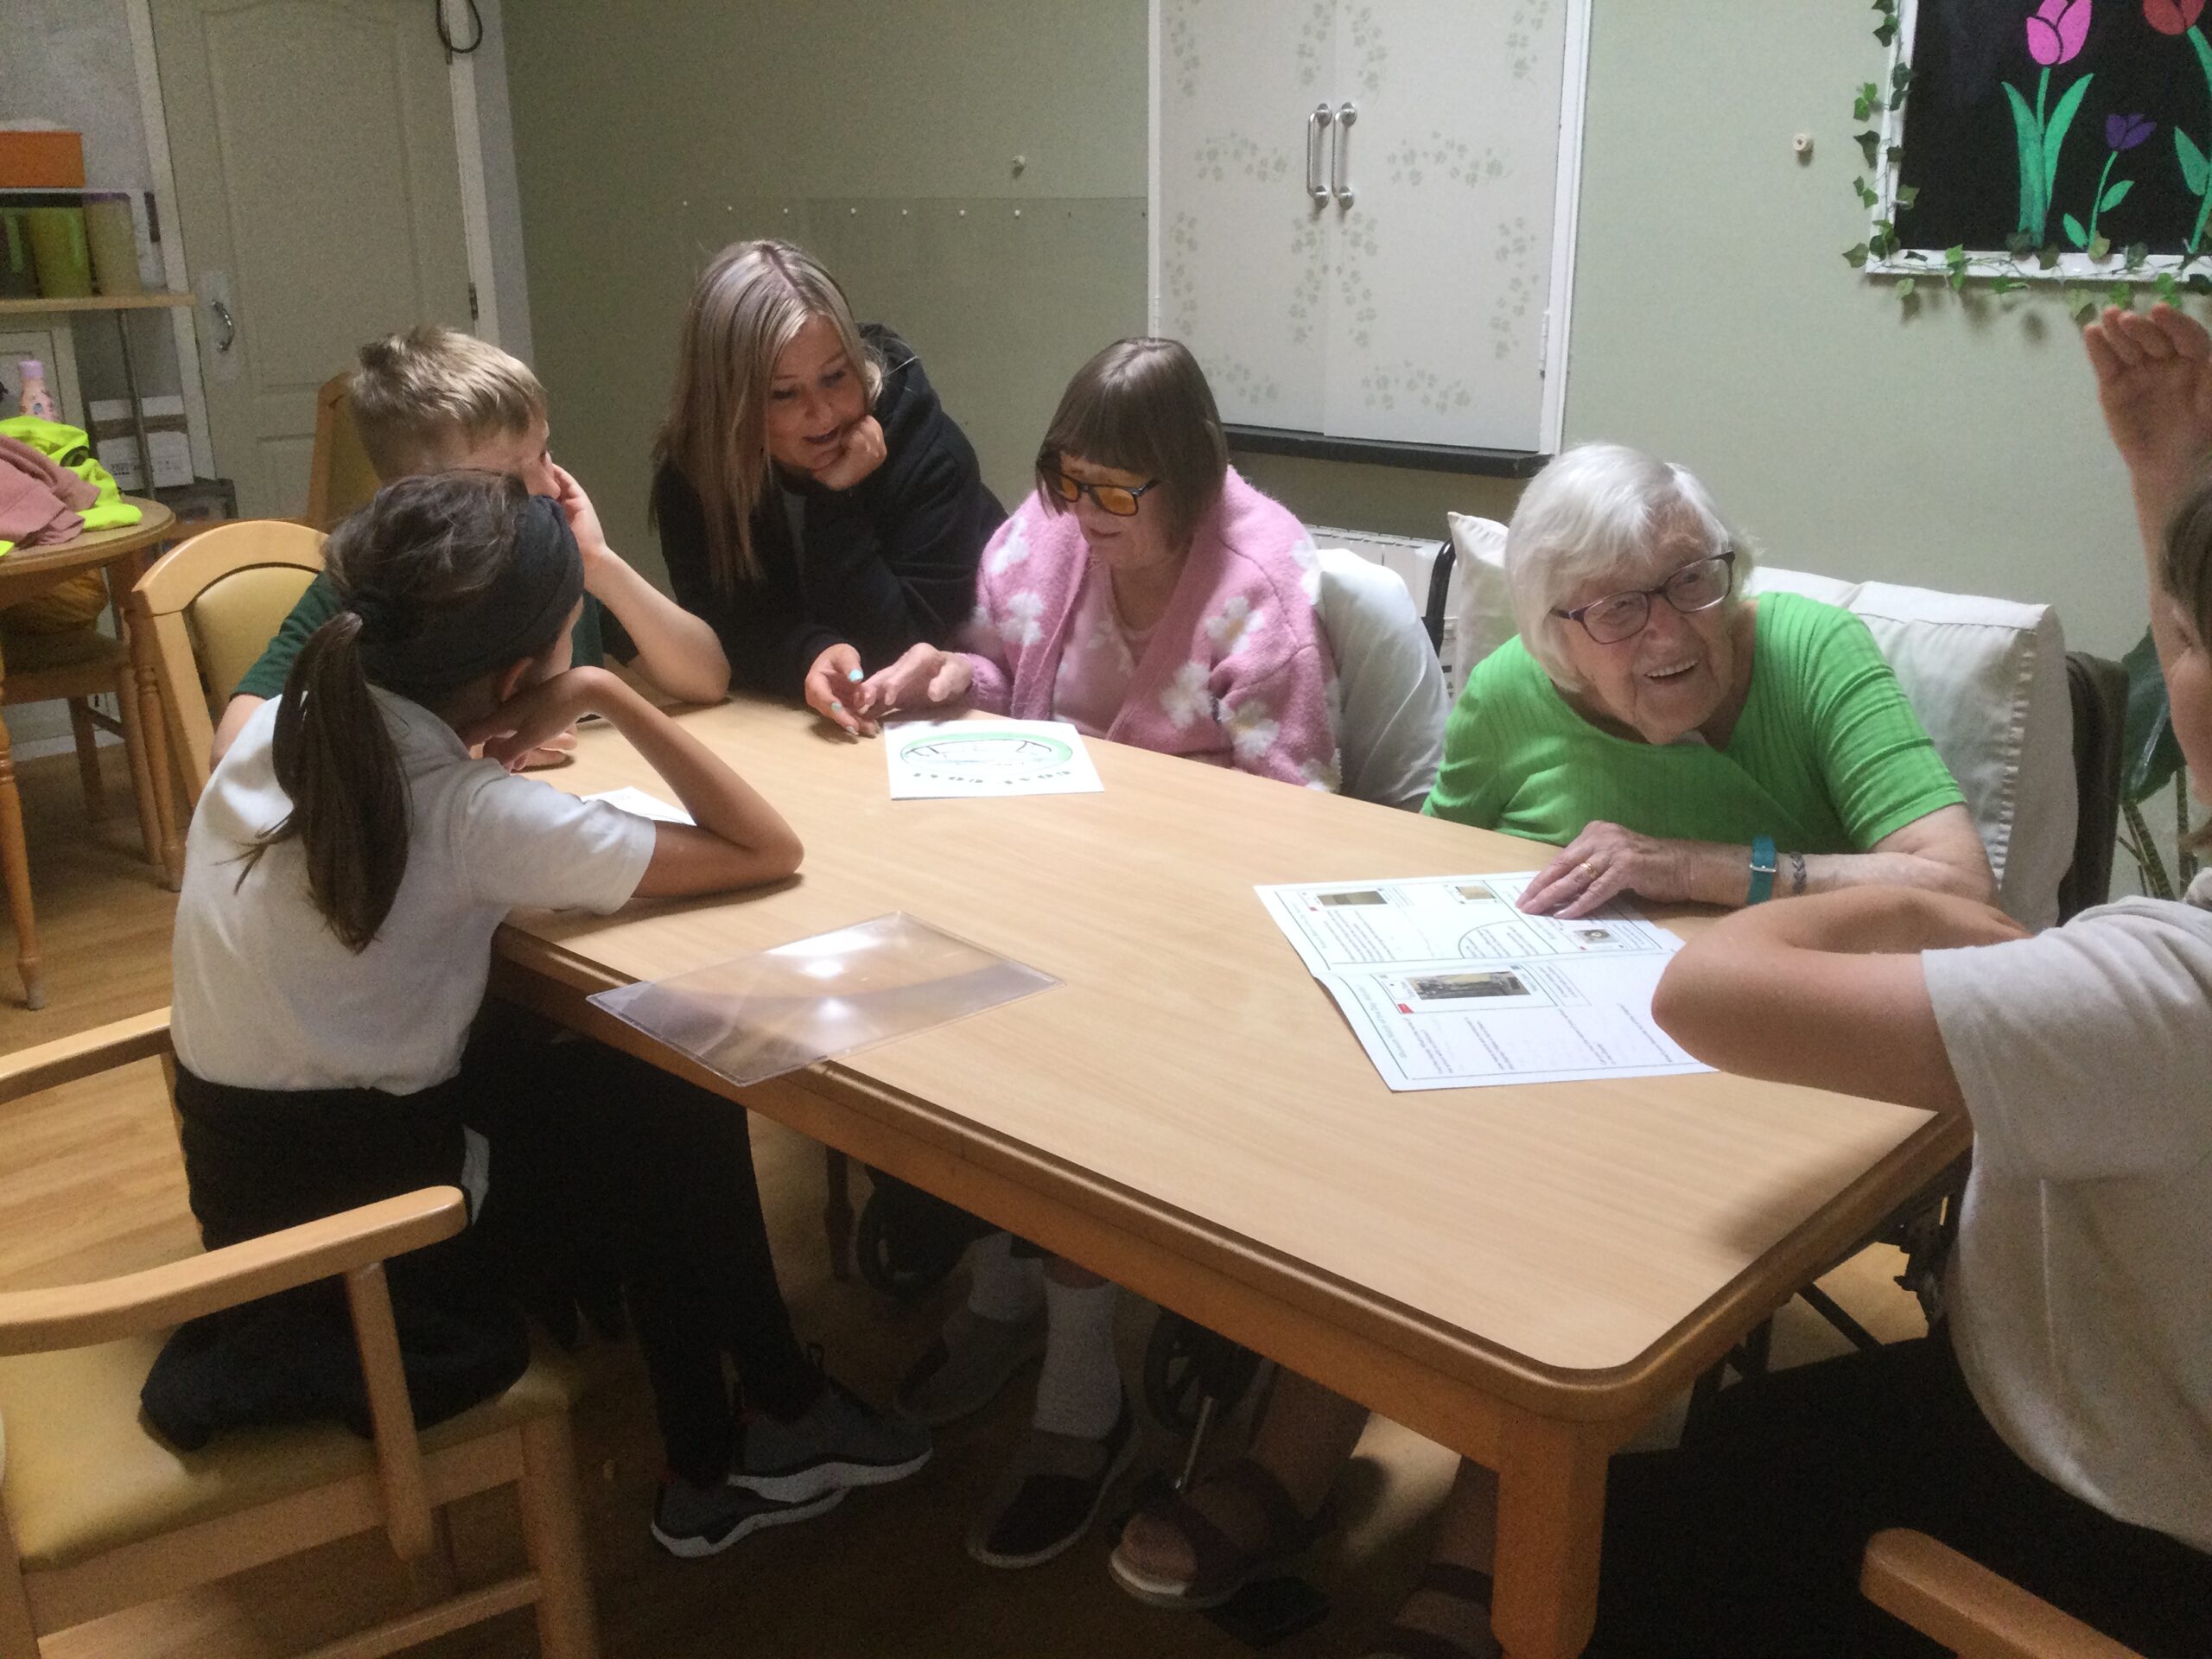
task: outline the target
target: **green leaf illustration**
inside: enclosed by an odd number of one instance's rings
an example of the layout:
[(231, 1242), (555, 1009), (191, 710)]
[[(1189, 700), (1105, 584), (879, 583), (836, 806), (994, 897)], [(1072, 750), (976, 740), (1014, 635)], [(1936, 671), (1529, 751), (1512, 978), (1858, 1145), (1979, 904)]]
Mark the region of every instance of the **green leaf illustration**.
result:
[(1905, 276), (1898, 280), (1896, 290), (1899, 300), (1910, 299), (1916, 290), (1916, 279), (1911, 276)]
[(2177, 298), (2178, 285), (2172, 271), (2163, 270), (2158, 273), (2156, 279), (2156, 289), (2160, 301), (2171, 304)]
[(2069, 289), (2064, 293), (2064, 304), (2070, 315), (2078, 322), (2094, 315), (2097, 308), (2097, 300), (2094, 292)]
[(1900, 187), (1896, 193), (1896, 202), (1900, 208), (1910, 209), (1916, 204), (1920, 188), (1915, 185)]
[(1999, 277), (1991, 282), (1992, 291), (1999, 295), (2005, 295), (2027, 289), (2031, 285), (2025, 279), (2016, 277)]
[(2146, 243), (2139, 241), (2126, 245), (2124, 252), (2124, 264), (2126, 269), (2132, 270), (2138, 269), (2148, 259), (2150, 251)]
[(2086, 248), (2088, 244), (2088, 233), (2081, 222), (2074, 214), (2069, 213), (2063, 216), (2063, 225), (2069, 238), (2077, 249)]
[(2043, 176), (2047, 194), (2056, 179), (2059, 156), (2066, 134), (2094, 76), (2088, 73), (2075, 81), (2059, 99), (2044, 130), (2043, 144)]
[(2113, 210), (2125, 199), (2132, 188), (2133, 180), (2125, 179), (2114, 183), (2107, 189), (2099, 201), (2097, 212), (2101, 213)]
[(1898, 31), (1898, 23), (1891, 17), (1881, 23), (1873, 32), (1878, 42), (1886, 47), (1891, 45), (1896, 38)]
[(2132, 309), (2134, 295), (2132, 286), (2125, 282), (2113, 282), (2106, 293), (2109, 305), (2123, 309)]
[(1879, 133), (1871, 128), (1856, 134), (1855, 140), (1862, 149), (1866, 167), (1871, 169), (1876, 166), (1880, 143)]
[(2019, 230), (2032, 237), (2041, 236), (2045, 212), (2041, 186), (2042, 172), (2040, 133), (2032, 111), (2019, 91), (2008, 82), (2003, 84), (2015, 125), (2019, 179)]
[(2209, 175), (2212, 175), (2212, 164), (2209, 164), (2204, 153), (2185, 130), (2176, 125), (2173, 131), (2177, 156), (2185, 183), (2191, 193), (2201, 196), (2205, 194)]
[(2089, 243), (2087, 251), (2091, 260), (2101, 262), (2108, 257), (2112, 251), (2112, 243), (2108, 237), (2099, 235)]
[(2034, 245), (2032, 238), (2024, 232), (2016, 232), (2006, 238), (2005, 245), (2008, 252), (2016, 260), (2025, 259), (2032, 255)]
[(1868, 245), (1862, 242), (1846, 251), (1842, 256), (1854, 269), (1864, 268), (1869, 254)]
[(1967, 274), (1962, 269), (1954, 268), (1949, 272), (1947, 279), (1949, 286), (1954, 292), (1962, 291), (1967, 280)]

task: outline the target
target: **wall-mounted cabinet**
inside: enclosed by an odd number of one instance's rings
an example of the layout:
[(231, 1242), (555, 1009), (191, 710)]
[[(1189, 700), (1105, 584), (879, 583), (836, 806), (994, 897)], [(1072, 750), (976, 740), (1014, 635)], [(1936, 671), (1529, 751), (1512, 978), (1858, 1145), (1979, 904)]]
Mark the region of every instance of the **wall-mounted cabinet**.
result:
[(1226, 421), (1384, 454), (1392, 444), (1469, 452), (1471, 470), (1510, 470), (1511, 458), (1556, 449), (1561, 414), (1588, 0), (1153, 0), (1150, 305), (1154, 329), (1188, 341), (1208, 372)]

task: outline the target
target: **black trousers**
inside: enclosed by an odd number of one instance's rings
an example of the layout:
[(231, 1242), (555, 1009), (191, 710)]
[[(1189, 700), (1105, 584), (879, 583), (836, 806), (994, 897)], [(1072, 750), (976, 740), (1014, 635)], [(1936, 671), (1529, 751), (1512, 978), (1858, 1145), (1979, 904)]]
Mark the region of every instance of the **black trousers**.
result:
[(1724, 1391), (1705, 1435), (1676, 1451), (1617, 1457), (1611, 1465), (1597, 1630), (1586, 1655), (1865, 1659), (1943, 1652), (1859, 1596), (1856, 1580), (1866, 1541), (1884, 1527), (1923, 1530), (2153, 1659), (2212, 1656), (2212, 1559), (2159, 1533), (2116, 1521), (2050, 1483), (2012, 1453), (1974, 1404), (1944, 1332), (1756, 1380)]
[[(459, 1237), (391, 1261), (388, 1275), (417, 1421), (431, 1424), (505, 1388), (528, 1363), (522, 1307), (572, 1332), (576, 1297), (617, 1287), (626, 1296), (653, 1384), (657, 1414), (671, 1466), (700, 1484), (720, 1479), (728, 1465), (736, 1420), (723, 1358), (734, 1359), (747, 1400), (781, 1413), (799, 1408), (819, 1385), (791, 1332), (772, 1263), (742, 1109), (594, 1042), (566, 1039), (511, 1009), (492, 1008), (453, 1081), (404, 1098), (373, 1090), (263, 1091), (211, 1084), (180, 1069), (177, 1091), (192, 1206), (210, 1249), (423, 1185), (460, 1179), (464, 1123), (491, 1142), (491, 1191), (477, 1223)], [(335, 1415), (365, 1433), (367, 1415), (341, 1293), (327, 1282), (193, 1322), (175, 1333), (150, 1374), (143, 1396), (149, 1419), (173, 1441), (190, 1448), (222, 1427)]]

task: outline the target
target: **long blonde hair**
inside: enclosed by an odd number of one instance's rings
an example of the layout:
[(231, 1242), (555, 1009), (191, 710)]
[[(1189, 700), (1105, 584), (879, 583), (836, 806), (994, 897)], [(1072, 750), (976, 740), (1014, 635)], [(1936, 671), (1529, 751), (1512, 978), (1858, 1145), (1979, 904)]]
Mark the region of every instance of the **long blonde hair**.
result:
[(811, 317), (827, 317), (864, 384), (870, 408), (880, 387), (884, 366), (862, 341), (841, 287), (817, 260), (793, 244), (766, 239), (734, 244), (722, 251), (702, 273), (685, 315), (669, 414), (654, 447), (656, 463), (671, 465), (690, 482), (702, 501), (713, 579), (724, 590), (760, 577), (761, 564), (751, 535), (753, 515), (772, 488), (772, 474), (766, 439), (766, 410), (776, 365), (782, 353)]

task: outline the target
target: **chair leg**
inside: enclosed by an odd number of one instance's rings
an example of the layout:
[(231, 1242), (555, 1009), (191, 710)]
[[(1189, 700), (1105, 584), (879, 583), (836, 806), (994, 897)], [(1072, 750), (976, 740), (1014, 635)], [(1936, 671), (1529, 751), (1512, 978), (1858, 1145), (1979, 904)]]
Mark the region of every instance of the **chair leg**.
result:
[(130, 631), (129, 647), (137, 682), (141, 748), (149, 779), (148, 797), (153, 803), (160, 843), (160, 861), (171, 890), (180, 888), (183, 869), (183, 828), (190, 812), (179, 798), (172, 775), (168, 730), (162, 707), (155, 661), (148, 639), (151, 630), (138, 627)]
[(19, 969), (24, 988), (27, 1007), (35, 1011), (43, 1007), (42, 967), (36, 932), (27, 845), (24, 835), (20, 796), (12, 760), (12, 752), (3, 718), (0, 718), (0, 878), (3, 878), (9, 910), (17, 937)]
[(99, 823), (108, 815), (98, 751), (98, 734), (88, 699), (73, 697), (67, 702), (88, 822)]
[(550, 1414), (532, 1419), (521, 1427), (524, 1469), (518, 1491), (527, 1554), (540, 1583), (536, 1612), (543, 1659), (598, 1659), (599, 1640), (580, 1515), (577, 1508), (578, 1485), (569, 1422), (565, 1414)]
[(116, 694), (142, 840), (147, 859), (168, 874), (162, 863), (163, 828), (149, 752), (149, 742), (161, 741), (158, 727), (149, 730), (137, 700), (135, 669), (127, 660), (118, 667)]
[(39, 1637), (11, 1535), (4, 1523), (0, 1522), (0, 1659), (41, 1659)]

